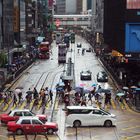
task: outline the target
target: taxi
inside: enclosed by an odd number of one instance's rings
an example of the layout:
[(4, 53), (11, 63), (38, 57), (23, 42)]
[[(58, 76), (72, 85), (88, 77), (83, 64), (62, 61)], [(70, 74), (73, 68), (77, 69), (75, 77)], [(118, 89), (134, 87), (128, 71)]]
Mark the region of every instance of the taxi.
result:
[(20, 118), (18, 117), (25, 117), (32, 116), (36, 116), (41, 120), (45, 122), (47, 121), (47, 116), (45, 115), (37, 114), (37, 115), (30, 111), (31, 110), (25, 109), (20, 109), (22, 110), (18, 109), (14, 109), (16, 110), (13, 110), (6, 114), (2, 114), (0, 115), (0, 119), (1, 123), (7, 124), (9, 121), (16, 121), (16, 120)]
[(8, 132), (10, 132), (14, 133), (18, 135), (27, 134), (39, 134), (43, 133), (52, 134), (57, 131), (58, 131), (58, 124), (54, 122), (47, 122), (43, 123), (38, 117), (21, 117), (16, 121), (12, 121), (8, 122), (7, 127)]

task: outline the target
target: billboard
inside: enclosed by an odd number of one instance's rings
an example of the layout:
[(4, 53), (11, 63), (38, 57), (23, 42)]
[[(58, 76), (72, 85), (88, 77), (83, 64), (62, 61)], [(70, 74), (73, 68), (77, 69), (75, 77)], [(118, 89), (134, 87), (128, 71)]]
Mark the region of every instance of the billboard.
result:
[(127, 6), (126, 4), (127, 9), (140, 9), (140, 0), (127, 0)]
[(125, 45), (125, 52), (128, 53), (140, 53), (140, 24), (136, 23), (127, 23), (126, 26), (125, 39), (126, 37), (125, 42), (126, 40)]

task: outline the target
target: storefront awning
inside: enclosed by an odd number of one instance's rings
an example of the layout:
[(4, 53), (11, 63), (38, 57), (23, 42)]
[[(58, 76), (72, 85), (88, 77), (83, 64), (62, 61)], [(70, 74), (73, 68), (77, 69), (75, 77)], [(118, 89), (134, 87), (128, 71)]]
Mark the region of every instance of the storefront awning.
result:
[(111, 56), (112, 54), (112, 56), (121, 57), (124, 55), (119, 52), (115, 50), (112, 50)]

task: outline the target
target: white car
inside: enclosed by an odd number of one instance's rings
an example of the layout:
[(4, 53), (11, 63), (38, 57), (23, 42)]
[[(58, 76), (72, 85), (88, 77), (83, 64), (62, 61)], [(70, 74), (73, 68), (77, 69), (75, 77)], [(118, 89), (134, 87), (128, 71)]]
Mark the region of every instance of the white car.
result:
[(115, 126), (116, 124), (116, 117), (115, 115), (105, 111), (106, 110), (104, 110), (100, 108), (89, 106), (67, 106), (66, 113), (67, 117), (66, 115), (66, 123), (70, 125), (75, 127), (86, 126), (103, 126), (108, 127)]

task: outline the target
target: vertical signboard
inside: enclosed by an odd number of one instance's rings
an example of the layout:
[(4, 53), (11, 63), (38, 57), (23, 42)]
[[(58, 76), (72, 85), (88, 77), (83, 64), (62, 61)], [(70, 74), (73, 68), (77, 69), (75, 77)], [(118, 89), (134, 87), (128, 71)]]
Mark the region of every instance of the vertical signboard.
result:
[(19, 32), (19, 20), (20, 22), (19, 17), (20, 19), (19, 13), (20, 13), (18, 4), (18, 0), (14, 0), (14, 32)]
[(126, 5), (127, 9), (140, 9), (140, 0), (127, 0), (127, 7)]
[(140, 46), (139, 48), (140, 44), (140, 23), (132, 23), (134, 24), (130, 23), (127, 23), (126, 26), (126, 35), (125, 36), (126, 40), (125, 44), (126, 44), (125, 48), (125, 52), (130, 53), (140, 53)]

